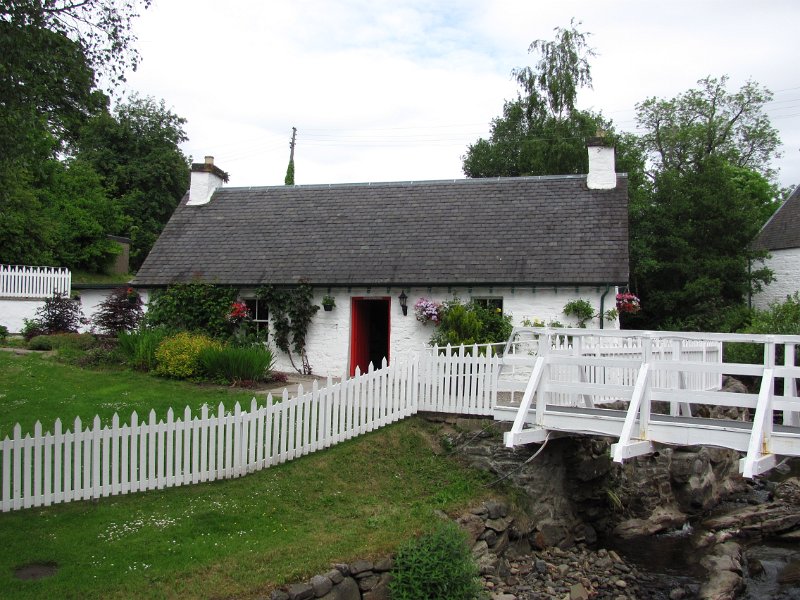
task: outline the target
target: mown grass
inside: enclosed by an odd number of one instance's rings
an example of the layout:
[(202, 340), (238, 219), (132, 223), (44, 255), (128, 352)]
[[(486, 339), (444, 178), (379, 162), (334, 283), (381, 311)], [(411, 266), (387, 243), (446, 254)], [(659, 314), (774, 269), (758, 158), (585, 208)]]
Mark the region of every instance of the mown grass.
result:
[[(436, 511), (453, 511), (478, 501), (486, 495), (481, 476), (433, 453), (426, 437), (427, 422), (413, 418), (317, 453), (237, 479), (79, 503), (0, 514), (0, 538), (5, 546), (0, 554), (0, 588), (4, 597), (23, 598), (59, 597), (64, 598), (250, 598), (265, 594), (277, 585), (303, 580), (329, 569), (333, 563), (387, 555), (402, 542), (430, 527), (437, 520)], [(14, 568), (34, 562), (57, 563), (57, 575), (37, 581), (19, 581), (13, 576)]]
[(97, 370), (83, 369), (57, 361), (54, 357), (35, 354), (16, 355), (10, 352), (0, 351), (0, 439), (11, 434), (16, 423), (21, 425), (23, 433), (32, 432), (36, 420), (40, 420), (45, 430), (51, 430), (56, 418), (61, 418), (65, 428), (72, 425), (75, 417), (80, 416), (85, 426), (98, 414), (104, 424), (109, 423), (114, 413), (119, 413), (122, 422), (129, 422), (132, 410), (136, 410), (140, 417), (148, 415), (151, 409), (155, 410), (158, 418), (163, 418), (170, 407), (181, 414), (186, 406), (190, 406), (194, 412), (204, 404), (215, 407), (222, 401), (228, 410), (238, 401), (249, 406), (253, 394), (243, 391), (162, 379), (142, 373), (126, 370)]
[[(298, 581), (329, 569), (332, 563), (386, 555), (404, 541), (433, 526), (439, 511), (452, 512), (476, 503), (487, 495), (482, 476), (432, 451), (433, 426), (423, 420), (413, 418), (331, 448), (237, 479), (161, 490), (0, 514), (0, 596), (8, 598), (257, 598), (278, 585)], [(203, 403), (233, 405), (235, 399), (249, 401), (251, 394), (170, 381), (131, 371), (82, 369), (38, 354), (19, 356), (0, 351), (0, 432), (5, 435), (17, 421), (29, 432), (38, 418), (48, 429), (56, 417), (88, 419), (99, 413), (106, 422), (116, 412), (127, 416), (134, 409), (143, 414), (153, 407), (160, 418), (170, 406), (199, 408)], [(25, 582), (13, 576), (16, 568), (33, 563), (55, 563), (59, 569), (53, 577)]]

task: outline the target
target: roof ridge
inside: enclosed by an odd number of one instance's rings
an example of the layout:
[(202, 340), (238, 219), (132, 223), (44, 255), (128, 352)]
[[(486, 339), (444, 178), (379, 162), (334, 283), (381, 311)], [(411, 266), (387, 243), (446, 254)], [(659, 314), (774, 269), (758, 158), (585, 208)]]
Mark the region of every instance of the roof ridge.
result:
[[(308, 189), (326, 189), (356, 187), (379, 187), (425, 185), (443, 185), (448, 184), (467, 185), (491, 182), (507, 183), (511, 182), (532, 181), (563, 180), (575, 179), (574, 180), (586, 179), (587, 174), (568, 174), (566, 175), (554, 175), (507, 177), (468, 178), (450, 179), (390, 181), (382, 182), (362, 182), (315, 184), (302, 184), (289, 186), (284, 185), (246, 186), (226, 186), (218, 188), (217, 192), (228, 190), (235, 190), (286, 189), (286, 187)], [(627, 173), (616, 173), (619, 176), (627, 178)]]

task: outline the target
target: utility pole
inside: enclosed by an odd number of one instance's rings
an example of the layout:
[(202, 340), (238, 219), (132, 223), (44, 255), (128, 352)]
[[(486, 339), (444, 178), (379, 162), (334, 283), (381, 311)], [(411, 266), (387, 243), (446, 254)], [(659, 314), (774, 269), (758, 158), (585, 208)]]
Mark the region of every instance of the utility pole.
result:
[(294, 154), (296, 142), (296, 137), (297, 129), (293, 125), (292, 130), (292, 136), (290, 144), (290, 157), (285, 179), (285, 185), (294, 185)]

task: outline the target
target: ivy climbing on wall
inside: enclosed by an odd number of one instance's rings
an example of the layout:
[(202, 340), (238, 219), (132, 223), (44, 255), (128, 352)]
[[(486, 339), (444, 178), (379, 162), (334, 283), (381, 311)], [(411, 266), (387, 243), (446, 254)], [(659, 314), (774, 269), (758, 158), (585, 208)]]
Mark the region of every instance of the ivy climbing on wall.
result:
[[(279, 288), (272, 285), (260, 287), (257, 291), (257, 297), (264, 301), (267, 305), (274, 332), (274, 340), (277, 347), (288, 355), (292, 366), (301, 374), (311, 374), (312, 370), (305, 350), (308, 328), (315, 313), (319, 310), (319, 306), (313, 304), (313, 289), (308, 283), (302, 283), (295, 287), (289, 288)], [(296, 365), (291, 350), (300, 358), (301, 368)]]

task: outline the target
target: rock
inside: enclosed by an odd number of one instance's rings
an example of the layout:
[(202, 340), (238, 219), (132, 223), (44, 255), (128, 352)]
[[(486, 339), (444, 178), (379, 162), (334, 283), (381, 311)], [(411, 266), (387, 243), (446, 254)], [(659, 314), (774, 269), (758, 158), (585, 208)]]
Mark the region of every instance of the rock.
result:
[(800, 479), (796, 477), (791, 477), (780, 483), (776, 488), (774, 494), (775, 498), (794, 505), (800, 505)]
[(490, 518), (485, 522), (485, 526), (490, 529), (498, 533), (501, 533), (507, 530), (511, 521), (510, 519), (504, 518), (492, 519)]
[(368, 575), (360, 578), (356, 578), (359, 588), (362, 592), (366, 592), (372, 590), (377, 585), (379, 581), (379, 577), (371, 572), (364, 572), (367, 573), (372, 573)]
[(795, 584), (800, 583), (800, 561), (794, 560), (785, 565), (778, 574), (777, 579), (778, 583), (783, 584)]
[(324, 575), (334, 584), (338, 584), (344, 579), (344, 575), (337, 569), (333, 569)]
[(506, 517), (508, 513), (508, 507), (503, 503), (495, 501), (487, 501), (486, 506), (488, 513), (489, 519), (497, 519)]
[(349, 565), (349, 569), (350, 575), (355, 576), (367, 571), (372, 571), (374, 566), (371, 561), (363, 560), (358, 560), (353, 563)]
[(287, 591), (289, 600), (309, 600), (315, 597), (313, 589), (311, 586), (305, 583), (293, 584), (288, 586)]
[(271, 600), (289, 600), (289, 595), (283, 590), (274, 590), (270, 596)]
[(705, 520), (702, 524), (705, 528), (714, 531), (725, 529), (736, 529), (743, 532), (763, 535), (783, 533), (800, 525), (800, 513), (783, 503), (776, 502), (771, 503), (744, 507), (721, 516)]
[(489, 550), (487, 542), (484, 540), (480, 540), (474, 544), (471, 551), (473, 558), (478, 559), (488, 554)]
[(490, 600), (517, 600), (517, 597), (515, 595), (506, 593), (495, 593), (490, 596)]
[(711, 579), (701, 586), (698, 597), (702, 600), (733, 600), (737, 597), (738, 593), (744, 586), (742, 578), (735, 573), (728, 571), (723, 571), (716, 573), (711, 573)]
[(674, 506), (664, 507), (655, 510), (648, 519), (629, 519), (618, 524), (614, 530), (614, 534), (625, 539), (630, 539), (643, 536), (647, 536), (670, 530), (683, 525), (686, 522), (687, 516)]
[(362, 600), (388, 600), (391, 596), (389, 592), (389, 583), (392, 579), (392, 575), (388, 573), (383, 573), (380, 578), (376, 586), (362, 596)]
[(480, 516), (473, 514), (464, 514), (457, 521), (460, 527), (467, 535), (472, 545), (481, 537), (485, 529), (484, 521)]
[(349, 577), (346, 577), (327, 594), (320, 599), (323, 600), (362, 600), (360, 591), (358, 585), (354, 579)]
[(381, 573), (391, 571), (394, 567), (394, 562), (392, 558), (387, 557), (387, 558), (382, 559), (375, 562), (373, 570), (378, 573)]
[(312, 578), (310, 582), (315, 597), (319, 598), (330, 592), (333, 586), (333, 582), (326, 576), (317, 575)]
[(493, 546), (497, 540), (498, 537), (496, 532), (491, 529), (486, 529), (480, 537), (480, 539), (486, 541), (489, 546)]

